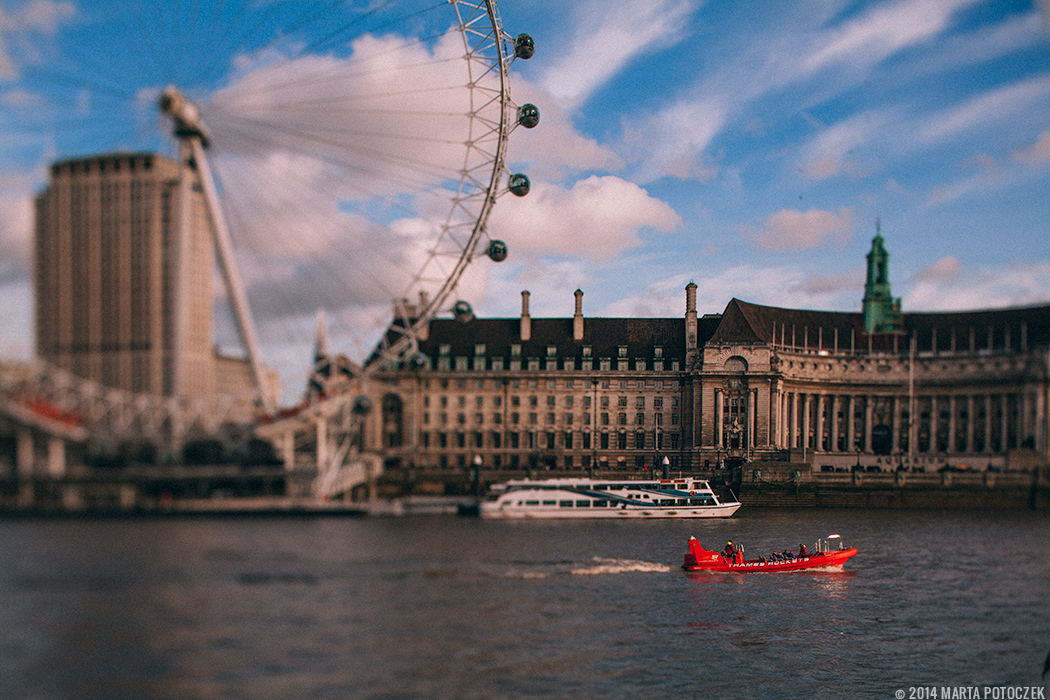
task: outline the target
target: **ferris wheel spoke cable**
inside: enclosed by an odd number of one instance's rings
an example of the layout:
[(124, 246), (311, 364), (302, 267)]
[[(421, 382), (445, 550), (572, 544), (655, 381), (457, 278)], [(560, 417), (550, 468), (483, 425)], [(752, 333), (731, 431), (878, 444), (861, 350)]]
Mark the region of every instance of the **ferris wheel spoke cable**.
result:
[[(443, 168), (434, 164), (405, 157), (393, 156), (386, 152), (360, 147), (350, 147), (344, 143), (319, 143), (314, 145), (329, 145), (343, 151), (345, 155), (340, 157), (330, 153), (298, 150), (294, 151), (322, 162), (347, 169), (358, 174), (371, 176), (373, 180), (389, 184), (402, 191), (407, 183), (419, 187), (429, 187), (433, 185), (435, 178), (451, 178), (459, 173), (451, 167)], [(299, 136), (304, 136), (293, 130), (268, 124), (259, 124), (253, 129), (245, 130), (230, 126), (230, 133), (237, 133), (246, 139), (255, 139), (262, 149), (267, 147), (269, 142), (261, 141), (256, 135), (259, 130), (263, 130)], [(381, 168), (363, 164), (360, 158), (350, 158), (355, 155), (359, 156), (368, 155), (373, 163), (398, 163), (406, 167), (395, 174), (389, 174), (390, 168)], [(413, 180), (405, 176), (412, 172), (425, 176)], [(359, 196), (367, 198), (374, 195), (359, 189)], [(405, 213), (414, 213), (409, 209), (405, 209)]]

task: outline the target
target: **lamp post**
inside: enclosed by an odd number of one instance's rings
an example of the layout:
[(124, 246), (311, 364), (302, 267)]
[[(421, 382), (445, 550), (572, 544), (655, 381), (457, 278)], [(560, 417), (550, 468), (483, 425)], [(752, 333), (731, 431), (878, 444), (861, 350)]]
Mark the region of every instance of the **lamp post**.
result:
[(483, 461), (480, 454), (475, 454), (472, 461), (473, 462), (472, 475), (472, 489), (476, 501), (480, 501), (481, 489), (481, 476)]

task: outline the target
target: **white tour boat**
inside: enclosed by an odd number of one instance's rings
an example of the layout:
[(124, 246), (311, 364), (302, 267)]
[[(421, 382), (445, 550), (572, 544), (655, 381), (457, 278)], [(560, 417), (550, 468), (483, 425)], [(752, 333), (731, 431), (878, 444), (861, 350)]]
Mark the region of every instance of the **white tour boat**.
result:
[(539, 480), (513, 480), (494, 485), (480, 507), (480, 517), (509, 519), (538, 518), (686, 518), (729, 517), (741, 506), (738, 501), (720, 502), (707, 480), (686, 477), (677, 479), (631, 480), (601, 480), (582, 478), (566, 478)]

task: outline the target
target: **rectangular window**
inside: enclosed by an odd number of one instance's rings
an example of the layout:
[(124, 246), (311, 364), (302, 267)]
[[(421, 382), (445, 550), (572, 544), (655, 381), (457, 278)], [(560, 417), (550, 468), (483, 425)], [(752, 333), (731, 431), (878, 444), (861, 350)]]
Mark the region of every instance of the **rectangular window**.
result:
[(553, 345), (548, 345), (546, 350), (547, 354), (547, 357), (551, 358), (556, 357), (557, 353), (557, 348)]
[(600, 438), (600, 449), (609, 449), (609, 433), (601, 433)]
[[(663, 397), (654, 397), (653, 403), (653, 407), (658, 410), (663, 408)], [(643, 400), (639, 407), (644, 407), (644, 397), (639, 397)]]
[(610, 400), (608, 396), (602, 396), (600, 399), (600, 404), (602, 408), (608, 408), (610, 404)]
[(627, 346), (619, 346), (618, 349), (618, 357), (621, 358), (626, 358), (627, 356)]
[(617, 434), (617, 448), (622, 450), (627, 449), (627, 435), (624, 431)]
[(573, 449), (573, 432), (567, 431), (563, 434), (564, 440), (564, 445), (565, 449)]
[(536, 425), (538, 422), (538, 414), (534, 412), (530, 412), (528, 416), (528, 421), (529, 425)]
[(500, 432), (493, 431), (491, 434), (492, 447), (497, 449), (501, 448), (502, 436)]
[(644, 425), (645, 423), (645, 414), (643, 413), (637, 413), (636, 416), (636, 425)]
[(591, 435), (588, 431), (581, 434), (581, 449), (591, 449)]
[(546, 447), (549, 449), (554, 449), (556, 446), (556, 440), (555, 433), (549, 430), (546, 434)]
[(546, 422), (549, 426), (556, 423), (556, 414), (553, 412), (548, 412), (546, 415)]
[(646, 402), (644, 396), (637, 396), (636, 399), (635, 407), (639, 409), (644, 409)]
[(609, 419), (609, 415), (610, 414), (602, 412), (600, 418), (601, 425), (606, 425), (606, 426), (610, 424)]
[(513, 450), (519, 448), (520, 444), (520, 438), (519, 433), (515, 432), (511, 432), (509, 436), (510, 446)]
[(517, 412), (512, 412), (510, 417), (511, 419), (511, 424), (516, 425), (520, 423), (520, 414)]
[(624, 411), (618, 414), (618, 425), (622, 426), (627, 425), (627, 415)]
[(486, 344), (475, 344), (474, 352), (475, 356), (482, 356), (486, 354)]
[(670, 433), (670, 445), (671, 449), (679, 449), (679, 434), (675, 433)]
[(484, 447), (484, 433), (479, 431), (474, 433), (474, 445), (476, 448), (480, 448)]
[(492, 416), (492, 422), (495, 424), (502, 424), (502, 414), (498, 413), (493, 413)]
[(663, 425), (663, 413), (656, 413), (654, 416), (655, 421), (655, 425), (659, 426)]
[(481, 424), (484, 422), (484, 418), (483, 413), (479, 412), (475, 414), (475, 423), (477, 424)]
[(550, 395), (546, 397), (547, 406), (552, 407), (556, 406), (556, 397), (552, 395)]
[(466, 438), (465, 433), (461, 432), (456, 432), (456, 446), (459, 448), (466, 448)]
[(585, 409), (589, 409), (591, 406), (591, 396), (587, 395), (583, 397), (583, 404), (582, 404)]
[(573, 414), (571, 413), (567, 413), (565, 414), (564, 415), (564, 424), (567, 425), (573, 425)]

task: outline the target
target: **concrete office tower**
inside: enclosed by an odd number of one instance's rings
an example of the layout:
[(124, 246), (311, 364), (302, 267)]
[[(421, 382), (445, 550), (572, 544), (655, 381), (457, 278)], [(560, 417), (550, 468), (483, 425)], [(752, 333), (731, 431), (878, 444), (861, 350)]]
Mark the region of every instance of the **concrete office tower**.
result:
[[(52, 166), (50, 183), (36, 200), (35, 280), (37, 353), (40, 358), (105, 385), (138, 393), (192, 396), (252, 391), (252, 374), (246, 361), (218, 357), (213, 346), (213, 276), (215, 257), (211, 226), (197, 176), (180, 191), (178, 162), (149, 153), (117, 153), (58, 162)], [(180, 217), (190, 216), (189, 241), (180, 241)], [(183, 201), (179, 191), (189, 194), (189, 201)]]

